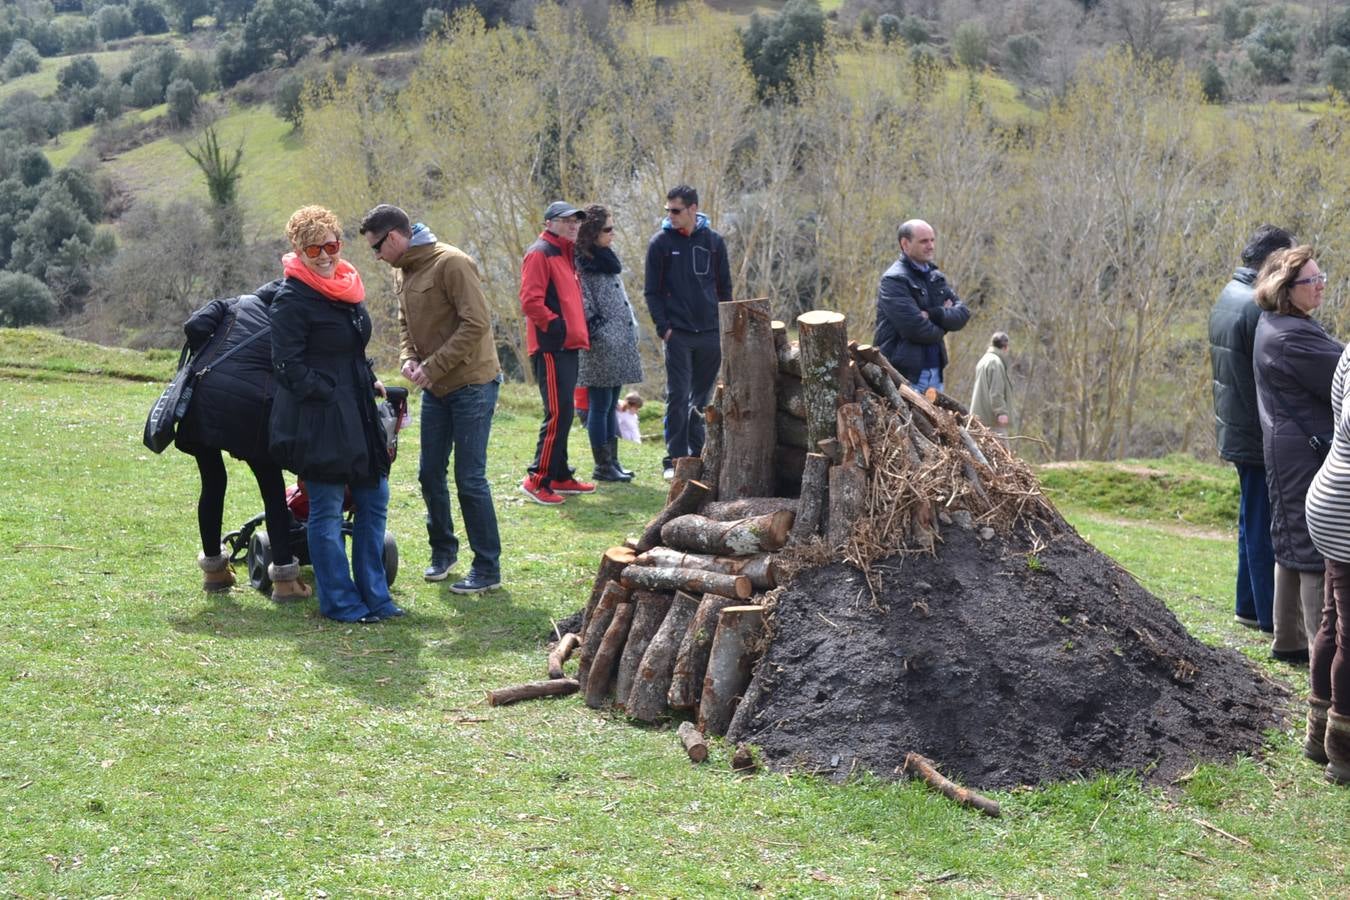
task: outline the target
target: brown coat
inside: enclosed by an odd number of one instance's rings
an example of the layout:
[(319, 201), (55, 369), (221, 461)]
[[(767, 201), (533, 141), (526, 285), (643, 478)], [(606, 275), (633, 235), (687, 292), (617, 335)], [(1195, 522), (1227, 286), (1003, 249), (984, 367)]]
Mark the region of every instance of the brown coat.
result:
[(439, 242), (408, 248), (397, 262), (398, 316), (401, 364), (411, 359), (420, 361), (432, 383), (432, 393), (441, 398), (462, 386), (487, 383), (498, 375), (500, 367), (492, 331), (491, 318), (475, 264), (471, 257), (451, 245)]

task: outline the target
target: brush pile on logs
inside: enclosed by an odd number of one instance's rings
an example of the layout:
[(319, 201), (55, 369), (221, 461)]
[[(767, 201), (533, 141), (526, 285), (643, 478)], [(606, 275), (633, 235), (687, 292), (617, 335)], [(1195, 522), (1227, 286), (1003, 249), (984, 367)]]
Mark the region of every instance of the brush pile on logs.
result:
[(578, 635), (565, 635), (549, 659), (549, 677), (557, 679), (572, 647), (580, 648), (576, 686), (591, 707), (615, 706), (634, 719), (650, 723), (672, 713), (693, 717), (698, 727), (680, 732), (692, 760), (706, 757), (705, 735), (725, 735), (764, 641), (767, 594), (799, 568), (845, 558), (866, 570), (873, 560), (900, 552), (932, 552), (942, 525), (1006, 529), (1017, 523), (1057, 521), (1028, 467), (959, 403), (933, 390), (921, 396), (876, 348), (849, 340), (843, 314), (815, 310), (797, 318), (799, 341), (789, 341), (785, 324), (771, 320), (769, 300), (752, 300), (721, 304), (722, 373), (704, 418), (706, 437), (700, 456), (677, 460), (666, 504), (635, 541), (608, 549), (600, 562)]

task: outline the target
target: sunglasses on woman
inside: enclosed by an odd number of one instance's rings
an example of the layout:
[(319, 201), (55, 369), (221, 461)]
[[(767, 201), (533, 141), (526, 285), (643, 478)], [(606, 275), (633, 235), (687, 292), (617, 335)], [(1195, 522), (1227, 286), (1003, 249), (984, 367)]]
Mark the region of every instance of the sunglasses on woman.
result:
[(321, 251), (326, 253), (331, 257), (336, 256), (342, 247), (341, 241), (333, 241), (320, 244), (308, 245), (303, 248), (304, 255), (313, 260), (319, 256)]

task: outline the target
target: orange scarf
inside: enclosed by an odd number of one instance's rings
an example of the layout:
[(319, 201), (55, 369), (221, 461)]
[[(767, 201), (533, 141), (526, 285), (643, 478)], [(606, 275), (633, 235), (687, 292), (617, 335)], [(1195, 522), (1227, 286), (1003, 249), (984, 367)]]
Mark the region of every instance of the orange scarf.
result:
[(333, 277), (323, 278), (305, 266), (296, 253), (290, 252), (282, 257), (284, 276), (295, 278), (315, 289), (328, 299), (353, 304), (362, 302), (364, 298), (364, 286), (358, 271), (344, 259), (338, 261)]

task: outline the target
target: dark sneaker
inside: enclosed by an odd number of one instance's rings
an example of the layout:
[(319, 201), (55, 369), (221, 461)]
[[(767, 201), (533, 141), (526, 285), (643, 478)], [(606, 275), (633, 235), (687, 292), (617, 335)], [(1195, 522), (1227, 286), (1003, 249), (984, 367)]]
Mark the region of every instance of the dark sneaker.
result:
[(455, 564), (456, 560), (443, 560), (433, 559), (431, 563), (424, 571), (424, 580), (428, 582), (441, 582), (447, 578)]
[(524, 479), (521, 484), (522, 491), (533, 501), (544, 505), (554, 506), (564, 503), (564, 498), (550, 488), (539, 483), (532, 475)]
[(592, 493), (596, 491), (596, 485), (592, 483), (579, 481), (574, 478), (569, 478), (565, 480), (554, 480), (551, 485), (552, 491), (558, 494), (569, 495)]
[(1259, 629), (1260, 625), (1259, 621), (1257, 619), (1240, 615), (1235, 615), (1234, 619), (1236, 623), (1244, 627), (1252, 629)]
[(501, 585), (500, 576), (486, 576), (478, 573), (470, 572), (468, 576), (461, 580), (452, 584), (449, 589), (452, 593), (463, 594), (476, 594), (499, 589)]
[(1271, 658), (1295, 666), (1306, 666), (1309, 662), (1309, 651), (1305, 648), (1290, 650), (1278, 650), (1272, 649), (1270, 653)]

